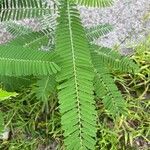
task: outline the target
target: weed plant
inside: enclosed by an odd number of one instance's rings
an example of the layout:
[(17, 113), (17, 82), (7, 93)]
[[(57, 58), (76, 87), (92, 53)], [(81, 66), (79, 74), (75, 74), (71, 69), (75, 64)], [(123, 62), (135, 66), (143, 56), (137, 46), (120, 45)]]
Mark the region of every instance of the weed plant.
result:
[[(150, 145), (150, 120), (149, 122), (150, 114), (150, 87), (150, 65), (149, 61), (150, 53), (149, 47), (150, 45), (149, 38), (138, 46), (134, 48), (136, 52), (131, 58), (139, 64), (140, 70), (137, 74), (133, 75), (129, 74), (119, 74), (115, 72), (114, 73), (116, 83), (121, 91), (126, 100), (128, 111), (127, 115), (115, 119), (110, 116), (104, 107), (101, 101), (98, 100), (96, 105), (98, 113), (98, 125), (97, 140), (96, 149), (99, 150), (147, 150)], [(49, 112), (45, 112), (42, 108), (46, 105), (42, 102), (37, 100), (35, 95), (32, 92), (32, 88), (28, 88), (21, 91), (19, 95), (6, 101), (1, 102), (0, 106), (5, 115), (4, 117), (6, 126), (11, 130), (9, 140), (1, 141), (0, 149), (5, 150), (21, 150), (19, 149), (28, 150), (40, 150), (46, 148), (56, 148), (59, 150), (63, 150), (64, 148), (61, 125), (60, 121), (61, 116), (58, 110), (58, 101), (56, 96), (53, 96), (53, 99), (49, 100), (48, 106), (49, 108)]]

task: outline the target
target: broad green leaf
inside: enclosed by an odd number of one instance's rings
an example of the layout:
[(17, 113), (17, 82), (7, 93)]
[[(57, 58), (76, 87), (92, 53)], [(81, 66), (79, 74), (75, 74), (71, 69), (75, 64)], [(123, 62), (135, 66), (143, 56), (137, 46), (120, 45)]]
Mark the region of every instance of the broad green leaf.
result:
[(16, 96), (18, 94), (14, 92), (8, 92), (1, 89), (0, 90), (0, 101), (2, 101), (11, 97), (12, 96)]

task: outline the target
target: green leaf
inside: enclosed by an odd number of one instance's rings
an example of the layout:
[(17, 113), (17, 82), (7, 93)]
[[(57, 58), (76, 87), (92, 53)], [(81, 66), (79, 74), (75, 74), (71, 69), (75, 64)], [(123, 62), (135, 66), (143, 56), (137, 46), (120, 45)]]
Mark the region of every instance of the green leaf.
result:
[(1, 22), (5, 21), (16, 20), (21, 20), (27, 18), (36, 18), (44, 15), (52, 13), (51, 12), (51, 8), (46, 2), (43, 6), (42, 1), (43, 0), (3, 0), (0, 4), (0, 18)]
[(55, 40), (54, 39), (54, 31), (49, 29), (44, 29), (46, 30), (42, 30), (38, 32), (27, 32), (27, 34), (22, 35), (16, 38), (10, 42), (11, 45), (15, 45), (22, 46), (25, 48), (27, 48), (35, 50), (42, 50), (42, 46), (48, 46), (47, 49), (50, 50), (54, 47), (54, 45), (53, 41), (52, 42), (51, 44), (50, 41), (51, 40)]
[[(97, 71), (95, 76), (94, 83), (95, 90), (96, 94), (99, 98), (101, 98), (105, 108), (108, 112), (110, 114), (114, 116), (115, 117), (119, 115), (126, 114), (127, 107), (125, 101), (120, 92), (115, 84), (114, 80), (113, 79), (110, 74), (103, 72), (109, 72), (107, 71), (101, 72), (97, 70), (95, 71)], [(102, 70), (107, 70), (107, 69), (101, 66), (102, 68)]]
[(115, 71), (117, 71), (125, 73), (130, 72), (128, 73), (138, 72), (139, 68), (137, 64), (130, 59), (129, 57), (123, 56), (117, 52), (112, 49), (104, 47), (101, 47), (93, 45), (91, 47), (91, 52), (92, 60), (94, 65), (97, 66), (97, 70), (98, 68), (100, 69), (102, 65), (101, 65), (102, 63), (105, 67), (109, 68), (109, 70), (110, 72)]
[(48, 113), (49, 111), (49, 106), (48, 104), (51, 99), (53, 99), (54, 94), (56, 93), (56, 89), (57, 83), (54, 76), (49, 76), (45, 77), (40, 77), (40, 78), (35, 84), (35, 88), (33, 88), (32, 92), (35, 93), (36, 96), (39, 101), (43, 102), (43, 112), (45, 109)]
[(108, 24), (103, 24), (105, 25), (99, 25), (92, 27), (86, 29), (86, 34), (89, 40), (89, 41), (93, 41), (98, 39), (98, 38), (107, 34), (113, 30), (113, 27), (112, 26)]
[(112, 4), (114, 0), (70, 0), (70, 2), (74, 2), (80, 5), (91, 7), (104, 7), (112, 5)]
[(0, 83), (3, 89), (4, 89), (9, 92), (13, 92), (22, 90), (24, 88), (28, 87), (35, 82), (35, 79), (33, 77), (29, 76), (21, 76), (17, 77), (11, 76), (0, 76)]
[(56, 54), (51, 52), (46, 52), (33, 50), (28, 48), (25, 48), (21, 46), (7, 45), (3, 45), (1, 46), (0, 47), (0, 75), (9, 76), (23, 76), (34, 75), (36, 76), (41, 75), (41, 76), (54, 74), (60, 71), (60, 67), (52, 61), (56, 58)]
[(8, 92), (1, 89), (0, 90), (0, 101), (2, 101), (11, 97), (12, 96), (16, 96), (18, 94), (14, 92)]
[(7, 31), (13, 35), (13, 37), (17, 37), (25, 34), (29, 34), (29, 33), (33, 32), (32, 29), (24, 25), (18, 24), (14, 22), (8, 22), (10, 23), (7, 22), (5, 23), (3, 23)]
[[(58, 94), (59, 102), (60, 106), (59, 106), (62, 117), (61, 116), (62, 128), (64, 131), (65, 142), (66, 150), (70, 150), (75, 148), (79, 149), (83, 149), (87, 150), (95, 147), (96, 127), (96, 118), (95, 103), (93, 93), (93, 88), (94, 90), (93, 84), (94, 72), (91, 60), (89, 45), (84, 29), (82, 26), (81, 21), (79, 17), (79, 14), (75, 6), (71, 4), (66, 0), (60, 8), (60, 16), (58, 19), (58, 24), (56, 30), (56, 51), (62, 58), (58, 60), (58, 64), (61, 64), (62, 68), (60, 72), (56, 75), (56, 79), (59, 83), (58, 90), (59, 90)], [(92, 126), (95, 132), (91, 132), (90, 126)], [(87, 141), (91, 141), (90, 144), (90, 148)]]
[(50, 95), (52, 95), (54, 92), (55, 94), (56, 86), (57, 85), (54, 77), (52, 76), (47, 76), (49, 77), (44, 77), (38, 80), (35, 85), (36, 86), (34, 90), (35, 94), (36, 92), (36, 97), (40, 100), (44, 102), (47, 102)]

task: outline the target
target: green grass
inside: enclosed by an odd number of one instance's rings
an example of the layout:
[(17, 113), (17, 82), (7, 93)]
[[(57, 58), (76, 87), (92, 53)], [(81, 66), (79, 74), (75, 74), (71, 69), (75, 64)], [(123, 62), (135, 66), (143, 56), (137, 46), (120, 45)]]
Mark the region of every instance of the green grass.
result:
[(1, 141), (0, 149), (19, 150), (19, 149), (28, 150), (35, 150), (41, 145), (47, 145), (52, 142), (56, 141), (59, 143), (60, 138), (62, 134), (61, 132), (60, 125), (60, 114), (58, 113), (57, 106), (57, 101), (53, 100), (49, 102), (49, 106), (50, 110), (49, 114), (45, 113), (47, 112), (43, 112), (42, 103), (35, 98), (34, 94), (30, 93), (30, 89), (29, 88), (27, 92), (23, 91), (22, 91), (20, 95), (15, 98), (0, 103), (1, 110), (4, 112), (5, 116), (4, 115), (5, 122), (5, 126), (10, 128), (11, 131), (10, 136), (10, 140), (6, 141)]

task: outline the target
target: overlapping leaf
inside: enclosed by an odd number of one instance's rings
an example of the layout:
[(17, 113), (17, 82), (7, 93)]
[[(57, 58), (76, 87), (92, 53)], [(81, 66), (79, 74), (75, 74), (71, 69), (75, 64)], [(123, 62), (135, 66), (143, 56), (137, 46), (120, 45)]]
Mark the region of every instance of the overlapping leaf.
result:
[(114, 0), (70, 0), (70, 2), (75, 2), (77, 4), (85, 6), (94, 7), (103, 7), (110, 6)]
[(6, 21), (15, 20), (19, 20), (27, 18), (36, 18), (44, 15), (49, 14), (51, 13), (51, 9), (47, 3), (43, 3), (45, 4), (43, 6), (42, 0), (2, 0), (0, 4), (0, 18), (1, 22)]
[(117, 115), (121, 115), (126, 113), (126, 109), (127, 110), (125, 101), (120, 92), (115, 84), (114, 80), (113, 79), (109, 73), (105, 73), (110, 71), (104, 71), (106, 68), (101, 67), (101, 72), (96, 72), (96, 73), (94, 81), (94, 85), (96, 94), (99, 98), (101, 98), (105, 108), (108, 112), (110, 114), (114, 116), (115, 118)]
[(91, 27), (86, 29), (86, 34), (90, 42), (96, 40), (102, 36), (103, 36), (107, 34), (112, 31), (113, 27), (111, 25), (107, 24), (102, 24), (104, 25), (99, 25)]
[(43, 104), (43, 112), (45, 109), (48, 113), (49, 111), (49, 106), (48, 104), (50, 100), (54, 95), (56, 91), (57, 82), (56, 81), (54, 76), (49, 76), (45, 77), (41, 77), (35, 84), (35, 88), (33, 90), (33, 94), (34, 92), (38, 100), (42, 102)]
[(32, 29), (23, 25), (15, 23), (16, 22), (8, 22), (10, 23), (6, 22), (8, 23), (4, 23), (4, 25), (7, 31), (12, 35), (14, 36), (12, 37), (16, 37), (15, 38), (20, 36), (23, 35), (28, 34), (32, 32), (33, 32)]
[(0, 75), (13, 76), (19, 76), (36, 75), (34, 76), (43, 75), (50, 75), (56, 73), (60, 70), (59, 66), (52, 61), (56, 56), (54, 53), (51, 53), (39, 51), (35, 51), (31, 49), (27, 48), (23, 48), (22, 46), (6, 45), (2, 45), (1, 47), (0, 45)]
[(23, 88), (24, 88), (28, 87), (36, 81), (35, 78), (28, 76), (20, 76), (22, 77), (18, 76), (17, 77), (15, 76), (0, 76), (0, 84), (2, 87), (4, 89), (9, 92), (13, 92), (21, 90)]
[[(91, 52), (92, 60), (94, 66), (95, 72), (94, 84), (96, 95), (100, 98), (101, 98), (106, 109), (111, 115), (116, 116), (121, 114), (125, 114), (126, 110), (126, 107), (125, 102), (113, 79), (110, 74), (110, 71), (111, 69), (117, 67), (113, 64), (116, 62), (112, 54), (112, 56), (107, 53), (109, 50), (111, 53), (110, 49), (103, 48), (105, 49), (102, 49), (107, 51), (105, 52), (103, 52), (98, 55), (93, 52), (93, 51)], [(124, 69), (122, 68), (126, 67), (122, 64), (120, 64), (121, 68), (120, 70), (122, 71), (122, 69), (125, 70), (128, 68)], [(117, 54), (114, 53), (116, 57), (117, 57)], [(118, 57), (122, 57), (118, 54)], [(119, 65), (117, 65), (118, 69), (119, 67)]]
[(94, 45), (92, 45), (91, 48), (91, 53), (93, 62), (95, 65), (102, 64), (107, 67), (108, 67), (110, 72), (114, 71), (125, 72), (131, 72), (129, 73), (137, 72), (138, 70), (138, 65), (135, 63), (129, 58), (121, 55), (117, 52), (109, 48), (96, 46)]
[(52, 49), (54, 46), (54, 31), (48, 29), (46, 30), (42, 30), (38, 32), (28, 32), (28, 33), (18, 37), (11, 41), (10, 40), (10, 45), (22, 46), (22, 47), (31, 49), (36, 50), (42, 50), (42, 47), (50, 46), (46, 48), (49, 50)]
[(56, 87), (57, 83), (54, 76), (46, 76), (48, 77), (44, 77), (38, 80), (35, 85), (36, 86), (34, 90), (35, 94), (36, 92), (36, 97), (40, 100), (46, 103), (47, 103), (48, 99), (50, 96), (51, 95), (56, 91)]

